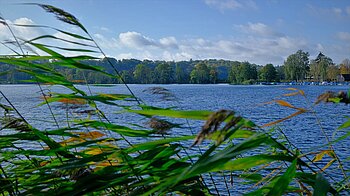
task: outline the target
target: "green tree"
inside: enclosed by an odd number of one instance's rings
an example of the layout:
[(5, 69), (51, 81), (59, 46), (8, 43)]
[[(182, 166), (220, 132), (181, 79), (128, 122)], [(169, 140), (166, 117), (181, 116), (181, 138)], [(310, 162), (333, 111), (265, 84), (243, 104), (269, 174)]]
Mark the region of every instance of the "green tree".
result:
[(329, 66), (327, 70), (327, 80), (330, 81), (337, 81), (338, 79), (339, 73), (340, 75), (340, 70), (338, 66), (334, 64), (333, 64)]
[(332, 59), (326, 56), (320, 52), (315, 60), (312, 60), (310, 67), (310, 75), (312, 76), (315, 81), (323, 81), (327, 80), (327, 71), (329, 66), (332, 65), (333, 65), (333, 63)]
[(277, 76), (277, 72), (275, 67), (271, 64), (269, 64), (265, 65), (262, 69), (260, 69), (259, 73), (259, 77), (262, 81), (271, 82), (276, 81)]
[(344, 59), (340, 65), (340, 74), (350, 74), (350, 60), (348, 59)]
[(189, 82), (188, 81), (186, 74), (179, 64), (176, 64), (175, 71), (175, 82), (180, 84), (185, 83)]
[(251, 64), (248, 62), (243, 62), (239, 63), (236, 62), (232, 64), (231, 69), (229, 73), (229, 82), (236, 84), (248, 83), (252, 83), (253, 81), (257, 79), (257, 70), (256, 65)]
[(127, 70), (123, 70), (121, 73), (121, 77), (123, 78), (124, 82), (130, 84), (128, 83), (133, 83), (134, 81), (132, 72)]
[(288, 57), (286, 61), (284, 63), (285, 73), (286, 79), (298, 81), (303, 80), (308, 72), (309, 68), (309, 53), (301, 50), (298, 50), (297, 52), (289, 56)]
[(209, 83), (210, 79), (210, 71), (208, 67), (205, 63), (197, 63), (194, 68), (191, 72), (190, 77), (191, 82), (194, 83), (200, 84), (205, 83)]
[(256, 66), (253, 65), (248, 62), (242, 62), (238, 67), (238, 69), (236, 73), (236, 79), (238, 83), (250, 82), (257, 79), (257, 71)]
[(216, 67), (215, 66), (211, 66), (210, 68), (209, 75), (209, 79), (210, 83), (214, 84), (217, 83), (218, 77), (218, 72)]
[(135, 83), (148, 84), (153, 82), (153, 74), (151, 68), (148, 67), (143, 64), (138, 64), (136, 67), (134, 72), (133, 72)]
[(170, 64), (166, 63), (162, 63), (157, 65), (154, 72), (155, 76), (155, 82), (157, 83), (164, 84), (168, 84), (172, 82), (173, 80), (173, 69)]
[(283, 65), (281, 66), (279, 66), (275, 67), (277, 73), (276, 80), (277, 82), (285, 80), (285, 70)]
[(228, 81), (233, 84), (236, 84), (237, 82), (237, 78), (236, 78), (238, 70), (238, 65), (239, 67), (240, 63), (241, 62), (235, 61), (231, 64), (230, 68), (231, 67), (229, 71), (228, 77)]

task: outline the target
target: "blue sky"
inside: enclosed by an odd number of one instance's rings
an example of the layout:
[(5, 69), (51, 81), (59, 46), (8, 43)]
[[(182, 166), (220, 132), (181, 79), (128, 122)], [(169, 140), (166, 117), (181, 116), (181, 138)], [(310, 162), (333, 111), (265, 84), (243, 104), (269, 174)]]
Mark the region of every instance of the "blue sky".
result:
[[(29, 1), (57, 6), (75, 15), (85, 26), (108, 55), (118, 59), (129, 58), (160, 60), (172, 60), (207, 59), (212, 58), (243, 61), (260, 64), (272, 63), (276, 65), (282, 65), (287, 56), (301, 49), (310, 53), (310, 59), (314, 58), (320, 51), (332, 58), (335, 63), (339, 63), (346, 58), (350, 58), (350, 0), (296, 0), (290, 1), (280, 0), (141, 0), (57, 0), (55, 1)], [(0, 0), (0, 12), (10, 23), (39, 24), (46, 24), (75, 31), (76, 29), (66, 26), (39, 8), (26, 5), (14, 5), (17, 1)], [(16, 34), (25, 38), (33, 38), (41, 33), (32, 29), (14, 28)], [(0, 25), (0, 40), (8, 38), (8, 31)], [(2, 54), (8, 52), (5, 48), (0, 48)]]

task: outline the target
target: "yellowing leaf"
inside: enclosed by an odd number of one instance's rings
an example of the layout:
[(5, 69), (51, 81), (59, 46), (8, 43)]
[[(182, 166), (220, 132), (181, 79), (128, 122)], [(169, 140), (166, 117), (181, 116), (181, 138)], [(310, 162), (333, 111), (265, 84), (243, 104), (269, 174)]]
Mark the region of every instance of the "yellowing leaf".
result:
[(40, 166), (44, 166), (52, 162), (48, 161), (42, 161), (41, 163), (40, 161)]
[(321, 170), (322, 171), (324, 171), (333, 164), (333, 163), (337, 160), (333, 159), (327, 163)]
[(286, 117), (273, 122), (262, 125), (262, 127), (265, 127), (274, 125), (286, 120), (298, 115), (302, 114), (303, 113), (307, 111), (305, 110), (300, 110)]
[(94, 131), (86, 133), (85, 134), (85, 135), (81, 135), (82, 138), (84, 136), (85, 138), (96, 139), (101, 137), (105, 135), (104, 134), (98, 131)]
[(114, 161), (105, 161), (101, 162), (95, 165), (98, 167), (114, 166), (116, 166), (118, 165), (118, 162)]
[(105, 135), (105, 134), (102, 133), (98, 131), (93, 131), (89, 132), (75, 132), (75, 134), (78, 134), (80, 138), (85, 139), (96, 139), (101, 137)]
[(93, 155), (97, 155), (103, 153), (103, 151), (102, 150), (98, 148), (96, 148), (89, 150), (85, 151), (85, 154)]
[(85, 80), (73, 80), (70, 82), (79, 83), (85, 83)]
[(297, 93), (293, 95), (295, 95), (299, 94), (303, 96), (305, 96), (305, 95), (304, 91), (296, 88), (286, 88), (286, 90), (296, 91), (298, 91), (294, 93)]
[(319, 161), (323, 159), (324, 155), (328, 155), (333, 158), (335, 158), (335, 155), (333, 151), (331, 150), (324, 150), (322, 151), (316, 155), (312, 161), (315, 162)]
[(296, 107), (292, 105), (288, 102), (283, 100), (275, 100), (276, 103), (282, 106), (287, 107), (288, 107), (296, 109)]
[(76, 137), (72, 137), (72, 138), (67, 139), (61, 142), (58, 143), (62, 144), (60, 145), (67, 146), (67, 144), (77, 142), (83, 142), (84, 140), (80, 138)]
[(291, 108), (296, 109), (302, 112), (303, 113), (307, 111), (307, 110), (303, 108), (299, 108), (294, 106), (288, 102), (283, 100), (274, 100), (274, 102), (276, 102), (278, 104), (282, 106)]
[(291, 88), (286, 88), (286, 90), (298, 91), (297, 90), (299, 89), (295, 88), (293, 88), (289, 87)]
[(64, 146), (67, 146), (67, 144), (72, 143), (78, 143), (86, 141), (88, 139), (96, 139), (101, 137), (105, 135), (104, 134), (100, 132), (96, 131), (93, 131), (89, 132), (73, 132), (71, 133), (79, 135), (79, 137), (72, 137), (68, 139), (64, 140), (60, 142), (59, 143)]
[(294, 96), (299, 94), (299, 92), (295, 92), (291, 93), (283, 94), (283, 96)]
[(87, 103), (86, 100), (77, 98), (69, 99), (71, 98), (62, 98), (57, 101), (63, 103), (67, 104), (82, 105)]

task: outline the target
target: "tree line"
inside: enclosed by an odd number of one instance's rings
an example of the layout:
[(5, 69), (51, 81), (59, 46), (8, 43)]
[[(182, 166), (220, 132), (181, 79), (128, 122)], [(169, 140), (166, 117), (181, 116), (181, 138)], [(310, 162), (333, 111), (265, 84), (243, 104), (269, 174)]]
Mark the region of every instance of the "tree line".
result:
[[(332, 59), (320, 52), (316, 58), (311, 60), (309, 58), (309, 53), (299, 50), (297, 52), (288, 56), (283, 65), (277, 66), (272, 64), (260, 65), (250, 63), (246, 61), (245, 62), (212, 59), (206, 60), (194, 60), (174, 62), (175, 61), (157, 61), (129, 59), (117, 60), (112, 58), (97, 60), (84, 60), (83, 63), (101, 67), (111, 74), (116, 74), (112, 68), (108, 65), (108, 61), (112, 62), (121, 77), (126, 83), (145, 84), (169, 84), (174, 83), (183, 84), (187, 83), (200, 84), (230, 83), (233, 84), (254, 84), (258, 82), (281, 82), (294, 81), (298, 82), (305, 81), (314, 81), (318, 82), (329, 81), (338, 81), (341, 74), (350, 74), (350, 59), (344, 59), (340, 65), (334, 64)], [(120, 79), (108, 77), (97, 72), (67, 68), (65, 67), (57, 66), (56, 69), (67, 78), (73, 82), (86, 81), (89, 83), (122, 83)], [(23, 83), (30, 79), (30, 76), (6, 64), (0, 64), (0, 83)]]

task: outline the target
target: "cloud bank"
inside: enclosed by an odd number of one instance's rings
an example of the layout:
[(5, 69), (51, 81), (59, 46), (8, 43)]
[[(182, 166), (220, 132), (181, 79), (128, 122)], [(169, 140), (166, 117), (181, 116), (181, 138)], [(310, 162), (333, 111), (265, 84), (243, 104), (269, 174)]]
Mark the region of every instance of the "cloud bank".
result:
[[(195, 59), (223, 59), (230, 60), (247, 61), (258, 64), (262, 64), (272, 63), (276, 65), (281, 65), (288, 56), (300, 49), (304, 50), (313, 55), (321, 51), (332, 58), (336, 62), (340, 62), (347, 57), (346, 51), (350, 51), (350, 40), (350, 32), (339, 32), (334, 35), (343, 45), (327, 45), (320, 43), (312, 43), (304, 38), (300, 37), (292, 37), (280, 32), (276, 31), (268, 25), (260, 22), (254, 23), (250, 22), (246, 24), (235, 25), (231, 37), (222, 37), (215, 39), (209, 39), (202, 37), (180, 38), (170, 35), (156, 38), (134, 31), (123, 32), (113, 37), (106, 37), (103, 32), (93, 34), (94, 38), (97, 42), (108, 55), (120, 59), (127, 59), (131, 58), (142, 59), (176, 61)], [(26, 39), (34, 38), (42, 33), (33, 28), (29, 28), (13, 27), (15, 34)], [(0, 24), (0, 40), (10, 39), (11, 37), (6, 26)], [(36, 24), (28, 18), (20, 18), (13, 21), (8, 21), (9, 23), (26, 24)], [(70, 40), (71, 38), (59, 32), (52, 35)], [(2, 55), (10, 52), (0, 48)], [(241, 35), (235, 38), (236, 33)]]
[[(164, 37), (159, 39), (152, 38), (139, 32), (123, 32), (118, 35), (118, 39), (112, 42), (116, 45), (116, 54), (112, 55), (118, 58), (131, 58), (157, 60), (172, 60), (177, 61), (193, 59), (209, 59), (211, 58), (244, 61), (248, 61), (259, 64), (264, 64), (268, 63), (281, 64), (287, 56), (293, 53), (299, 49), (306, 49), (308, 45), (307, 41), (299, 38), (295, 38), (286, 36), (281, 33), (272, 30), (266, 24), (260, 23), (249, 23), (245, 25), (237, 25), (238, 29), (245, 33), (245, 39), (219, 39), (213, 40), (202, 38), (191, 38), (179, 40), (173, 36)], [(106, 48), (110, 48), (108, 44), (104, 45), (103, 43), (110, 43), (103, 40), (102, 45)], [(117, 51), (125, 51), (118, 54)]]

